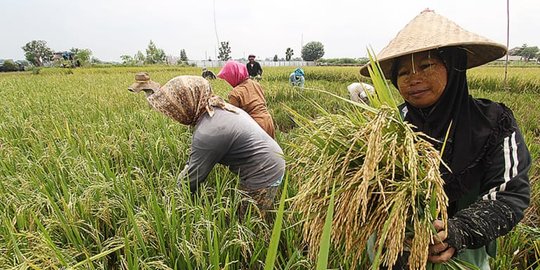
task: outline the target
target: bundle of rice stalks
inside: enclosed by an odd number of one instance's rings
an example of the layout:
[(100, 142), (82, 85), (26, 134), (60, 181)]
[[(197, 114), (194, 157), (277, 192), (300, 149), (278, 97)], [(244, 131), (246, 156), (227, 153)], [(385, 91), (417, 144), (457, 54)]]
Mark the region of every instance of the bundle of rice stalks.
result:
[[(331, 237), (333, 248), (345, 251), (345, 255), (352, 263), (359, 262), (371, 235), (376, 236), (372, 269), (378, 269), (380, 264), (392, 266), (405, 249), (410, 250), (409, 265), (410, 269), (425, 269), (428, 256), (428, 248), (434, 233), (433, 221), (440, 218), (446, 225), (447, 215), (447, 200), (439, 170), (441, 159), (439, 152), (427, 141), (425, 135), (415, 132), (410, 124), (404, 122), (392, 97), (390, 88), (382, 76), (380, 69), (370, 70), (376, 92), (370, 99), (371, 107), (363, 104), (358, 104), (351, 110), (339, 115), (329, 113), (320, 107), (322, 116), (314, 120), (304, 117), (290, 109), (300, 127), (297, 136), (290, 145), (290, 171), (299, 182), (298, 193), (292, 205), (304, 218), (304, 234), (312, 258), (316, 257), (333, 187), (335, 203)], [(377, 63), (372, 60), (371, 67), (378, 67)]]

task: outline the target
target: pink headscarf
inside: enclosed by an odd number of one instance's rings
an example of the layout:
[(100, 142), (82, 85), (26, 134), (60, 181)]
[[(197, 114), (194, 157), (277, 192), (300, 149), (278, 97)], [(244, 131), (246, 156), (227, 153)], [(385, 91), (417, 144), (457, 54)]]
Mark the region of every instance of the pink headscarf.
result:
[(217, 76), (218, 77), (225, 80), (226, 81), (233, 87), (235, 87), (245, 80), (249, 77), (246, 65), (240, 63), (232, 60), (226, 63)]

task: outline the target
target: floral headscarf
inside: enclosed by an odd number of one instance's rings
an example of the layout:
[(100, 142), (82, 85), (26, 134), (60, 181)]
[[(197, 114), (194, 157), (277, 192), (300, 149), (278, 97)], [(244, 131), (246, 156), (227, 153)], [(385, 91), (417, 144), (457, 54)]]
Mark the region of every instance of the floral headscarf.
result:
[(213, 94), (209, 82), (203, 78), (198, 76), (179, 76), (170, 80), (158, 90), (147, 97), (148, 102), (157, 110), (177, 121), (183, 124), (192, 126), (196, 124), (200, 117), (206, 112), (212, 117), (214, 113), (213, 107), (221, 108), (232, 112), (236, 112), (232, 106), (224, 101), (222, 98)]
[(249, 76), (246, 65), (240, 63), (236, 61), (231, 60), (226, 63), (217, 76), (218, 77), (225, 80), (226, 81), (233, 87), (235, 87), (241, 83), (248, 78), (249, 78)]

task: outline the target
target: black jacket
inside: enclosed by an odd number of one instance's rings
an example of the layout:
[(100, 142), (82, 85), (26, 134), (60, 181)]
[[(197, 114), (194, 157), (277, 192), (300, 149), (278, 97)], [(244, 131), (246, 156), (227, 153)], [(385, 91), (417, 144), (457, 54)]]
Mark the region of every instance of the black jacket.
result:
[(531, 158), (524, 139), (510, 110), (506, 108), (505, 120), (499, 121), (507, 123), (501, 125), (501, 136), (490, 142), (481, 161), (475, 166), (468, 169), (469, 173), (474, 174), (479, 171), (484, 176), (473, 185), (468, 188), (468, 192), (456, 202), (450, 203), (448, 211), (450, 218), (448, 224), (448, 243), (459, 251), (466, 248), (471, 249), (482, 247), (498, 237), (507, 233), (524, 217), (524, 211), (530, 203), (530, 186), (528, 172), (531, 165)]
[(249, 62), (246, 65), (249, 75), (249, 76), (254, 77), (258, 75), (262, 75), (263, 71), (259, 63), (255, 61), (252, 66)]
[[(449, 215), (447, 244), (457, 249), (456, 256), (465, 249), (471, 249), (475, 253), (486, 253), (491, 256), (495, 256), (496, 250), (495, 239), (507, 233), (523, 218), (525, 210), (530, 202), (530, 186), (528, 174), (531, 164), (531, 158), (527, 146), (510, 109), (500, 104), (505, 111), (499, 120), (498, 130), (486, 145), (483, 153), (477, 162), (463, 173), (480, 176), (472, 183), (462, 183), (461, 195), (459, 199), (450, 202), (447, 210)], [(408, 253), (404, 253), (397, 262), (392, 269), (407, 269)], [(400, 108), (403, 117), (406, 112), (402, 104)]]

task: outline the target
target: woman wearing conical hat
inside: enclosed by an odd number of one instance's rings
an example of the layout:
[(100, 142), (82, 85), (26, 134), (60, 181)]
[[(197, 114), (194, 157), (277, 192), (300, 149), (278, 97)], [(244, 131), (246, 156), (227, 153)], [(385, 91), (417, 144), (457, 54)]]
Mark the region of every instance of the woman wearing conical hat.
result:
[[(450, 170), (441, 165), (441, 173), (445, 182), (445, 191), (449, 199), (448, 213), (449, 219), (447, 225), (440, 221), (433, 223), (438, 232), (430, 249), (429, 261), (437, 263), (444, 262), (456, 257), (472, 263), (482, 269), (489, 269), (488, 256), (495, 256), (495, 240), (510, 231), (523, 217), (530, 200), (530, 187), (528, 173), (531, 163), (530, 154), (511, 110), (503, 104), (484, 99), (476, 99), (469, 95), (466, 70), (503, 57), (507, 51), (506, 47), (481, 36), (467, 31), (448, 19), (430, 10), (425, 10), (405, 26), (397, 35), (377, 56), (385, 77), (390, 79), (405, 101), (400, 110), (405, 120), (415, 125), (418, 130), (430, 136), (435, 147), (440, 150), (448, 129), (450, 133), (442, 157)], [(362, 75), (369, 76), (368, 65), (360, 69)]]
[(152, 81), (147, 73), (140, 73), (135, 76), (137, 81), (127, 89), (133, 92), (145, 91), (147, 100), (153, 108), (182, 124), (193, 127), (193, 131), (190, 156), (185, 168), (180, 175), (179, 181), (183, 181), (187, 175), (191, 191), (196, 191), (201, 183), (205, 181), (212, 168), (218, 163), (226, 166), (234, 173), (238, 174), (240, 179), (239, 187), (256, 201), (260, 209), (265, 210), (271, 208), (276, 192), (284, 174), (285, 166), (282, 149), (246, 112), (225, 102), (219, 97), (214, 95), (208, 80), (198, 76), (179, 76), (172, 79), (162, 86)]

